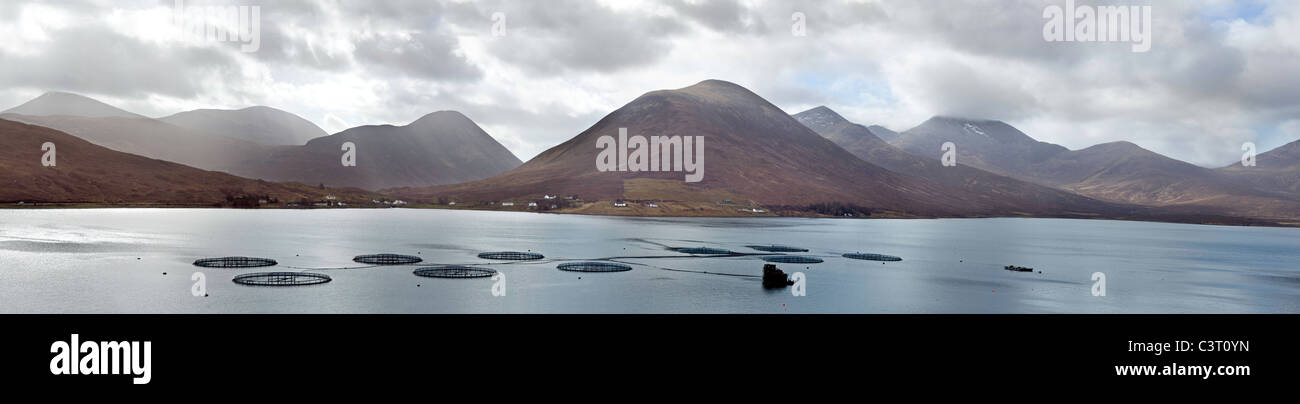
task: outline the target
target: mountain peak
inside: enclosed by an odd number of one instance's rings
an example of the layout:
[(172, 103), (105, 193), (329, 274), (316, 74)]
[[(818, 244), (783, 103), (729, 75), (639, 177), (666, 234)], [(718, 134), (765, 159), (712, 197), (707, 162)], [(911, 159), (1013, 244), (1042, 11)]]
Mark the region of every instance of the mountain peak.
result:
[(1122, 141), (1116, 141), (1096, 144), (1080, 151), (1088, 151), (1110, 153), (1145, 154), (1157, 154), (1129, 141)]
[(450, 125), (458, 127), (478, 127), (475, 122), (460, 112), (452, 110), (440, 110), (425, 115), (405, 126), (410, 127), (432, 126), (443, 127)]
[(760, 96), (746, 88), (731, 82), (714, 79), (709, 79), (690, 86), (673, 90), (658, 90), (645, 94), (649, 96), (674, 95), (683, 95), (692, 96), (713, 103), (722, 103), (733, 104), (737, 103), (761, 105), (771, 104)]
[(699, 89), (722, 90), (727, 90), (734, 91), (738, 90), (745, 91), (749, 91), (744, 87), (728, 81), (716, 79), (707, 79), (688, 87), (682, 89)]
[(301, 145), (312, 139), (327, 136), (326, 132), (310, 121), (290, 112), (267, 106), (252, 106), (239, 109), (201, 109), (183, 112), (160, 118), (164, 122), (205, 133), (270, 145)]
[(19, 106), (3, 111), (3, 113), (10, 113), (35, 116), (48, 116), (63, 115), (95, 118), (106, 117), (122, 117), (137, 118), (141, 116), (82, 95), (72, 93), (56, 91), (49, 91)]
[(819, 106), (793, 115), (794, 118), (815, 132), (822, 133), (828, 132), (833, 128), (850, 122), (831, 109), (825, 106)]

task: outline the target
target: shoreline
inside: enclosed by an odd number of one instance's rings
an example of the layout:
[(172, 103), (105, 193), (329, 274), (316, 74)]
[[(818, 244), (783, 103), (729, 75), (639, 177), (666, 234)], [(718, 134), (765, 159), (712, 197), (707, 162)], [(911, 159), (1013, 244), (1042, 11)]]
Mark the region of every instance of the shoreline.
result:
[(251, 207), (217, 206), (209, 204), (157, 203), (25, 203), (20, 205), (15, 203), (2, 203), (0, 210), (95, 209), (130, 209), (135, 208), (150, 209), (218, 209), (241, 210), (366, 210), (389, 209), (452, 210), (592, 216), (650, 218), (802, 218), (856, 220), (885, 219), (985, 219), (1000, 218), (1102, 220), (1180, 224), (1212, 226), (1289, 228), (1300, 228), (1300, 222), (1275, 221), (1262, 219), (1215, 216), (1196, 216), (1188, 215), (1166, 219), (1120, 216), (1086, 215), (983, 215), (961, 216), (927, 216), (898, 214), (886, 211), (879, 215), (850, 217), (816, 214), (780, 214), (785, 212), (768, 211), (762, 214), (642, 214), (621, 214), (604, 211), (598, 212), (579, 211), (575, 209), (562, 210), (510, 209), (416, 204), (407, 206), (366, 206), (362, 205), (341, 207), (335, 206), (324, 207), (316, 206), (265, 206)]

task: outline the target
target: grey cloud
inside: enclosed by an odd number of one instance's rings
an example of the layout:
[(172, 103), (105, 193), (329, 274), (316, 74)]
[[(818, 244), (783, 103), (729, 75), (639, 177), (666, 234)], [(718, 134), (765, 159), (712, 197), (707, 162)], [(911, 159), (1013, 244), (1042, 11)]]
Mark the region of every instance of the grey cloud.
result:
[(690, 3), (684, 0), (670, 0), (666, 2), (678, 12), (699, 22), (713, 30), (723, 32), (764, 34), (769, 31), (767, 25), (760, 15), (749, 9), (735, 0), (708, 0), (696, 3)]
[[(651, 64), (671, 50), (670, 38), (685, 31), (681, 22), (672, 18), (634, 13), (620, 13), (590, 1), (569, 1), (481, 3), (478, 11), (486, 22), (495, 11), (506, 13), (507, 36), (486, 38), (493, 56), (537, 74), (552, 74), (569, 71), (610, 72)], [(490, 24), (484, 23), (482, 33), (487, 36)]]
[(0, 85), (11, 87), (31, 87), (142, 98), (150, 94), (160, 94), (184, 98), (193, 97), (200, 94), (202, 87), (201, 80), (208, 74), (234, 71), (238, 68), (233, 58), (221, 49), (186, 47), (160, 48), (133, 38), (122, 36), (100, 25), (71, 27), (51, 33), (52, 40), (44, 52), (34, 55), (12, 54), (0, 54), (5, 63), (0, 64)]
[(478, 68), (471, 64), (461, 55), (456, 54), (457, 42), (454, 38), (443, 35), (427, 33), (411, 34), (409, 39), (391, 35), (376, 36), (359, 40), (356, 44), (356, 55), (359, 61), (384, 69), (398, 71), (414, 77), (438, 80), (443, 79), (470, 80), (480, 78), (483, 74)]

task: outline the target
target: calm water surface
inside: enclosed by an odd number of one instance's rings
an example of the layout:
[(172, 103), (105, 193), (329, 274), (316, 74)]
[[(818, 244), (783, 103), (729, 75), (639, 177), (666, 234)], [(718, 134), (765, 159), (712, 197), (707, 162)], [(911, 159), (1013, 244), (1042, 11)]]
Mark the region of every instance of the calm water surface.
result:
[[(402, 209), (358, 210), (94, 209), (74, 210), (0, 210), (0, 313), (1289, 313), (1300, 313), (1300, 229), (1231, 227), (1134, 222), (1045, 219), (858, 220), (783, 218), (628, 218), (495, 212)], [(807, 296), (793, 297), (789, 289), (765, 290), (757, 277), (764, 262), (759, 257), (685, 258), (665, 247), (713, 247), (753, 253), (746, 244), (800, 245), (826, 262), (812, 265), (778, 264), (784, 271), (805, 273)], [(504, 273), (505, 296), (492, 295), (493, 279), (436, 279), (413, 276), (414, 266), (355, 268), (354, 255), (385, 252), (418, 255), (428, 264), (481, 264)], [(298, 287), (249, 287), (230, 282), (235, 274), (264, 271), (302, 271), (310, 267), (333, 278), (328, 284)], [(617, 273), (571, 273), (554, 268), (566, 260), (650, 256), (665, 258), (619, 258), (634, 265), (633, 271)], [(260, 256), (279, 260), (279, 267), (255, 269), (216, 269), (191, 266), (194, 259), (230, 255)], [(525, 263), (489, 263), (475, 254), (496, 249), (545, 253), (546, 261)], [(872, 252), (902, 256), (904, 261), (885, 263), (840, 258), (846, 252)], [(1093, 272), (1106, 274), (1106, 297), (1092, 297)], [(193, 297), (194, 272), (203, 272), (208, 297)], [(1012, 273), (1001, 268), (1009, 264), (1032, 266), (1043, 273)]]

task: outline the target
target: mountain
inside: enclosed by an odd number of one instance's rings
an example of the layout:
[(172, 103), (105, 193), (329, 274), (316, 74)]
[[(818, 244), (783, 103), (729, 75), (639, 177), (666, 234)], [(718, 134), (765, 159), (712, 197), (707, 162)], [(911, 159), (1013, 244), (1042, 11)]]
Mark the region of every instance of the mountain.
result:
[(115, 117), (136, 118), (143, 117), (84, 96), (61, 92), (48, 92), (40, 96), (16, 107), (0, 112), (0, 114), (18, 114), (36, 116), (51, 116), (60, 115), (86, 117)]
[[(53, 129), (0, 119), (0, 172), (7, 174), (0, 178), (0, 202), (18, 202), (185, 204), (211, 205), (228, 204), (236, 197), (269, 198), (281, 201), (318, 200), (328, 193), (336, 194), (344, 200), (368, 200), (358, 190), (325, 190), (298, 184), (275, 183), (246, 179), (223, 173), (202, 170), (178, 164), (111, 150)], [(55, 166), (49, 167), (42, 166), (43, 145), (46, 141), (55, 144)]]
[(1040, 183), (1057, 187), (1102, 200), (1168, 208), (1178, 211), (1289, 221), (1300, 219), (1300, 202), (1290, 201), (1273, 194), (1259, 191), (1212, 170), (1167, 157), (1143, 148), (1130, 142), (1122, 141), (1102, 144), (1079, 150), (1061, 153), (1035, 165), (1020, 174)]
[[(302, 146), (282, 146), (273, 148), (266, 153), (241, 161), (239, 172), (251, 177), (373, 189), (396, 187), (446, 184), (478, 180), (510, 170), (522, 164), (520, 160), (467, 117), (455, 111), (439, 111), (424, 116), (405, 126), (380, 125), (355, 127), (333, 135), (313, 139)], [(343, 145), (350, 141), (356, 148), (356, 166), (344, 167), (341, 162)]]
[(1077, 214), (1083, 212), (1123, 212), (1126, 208), (1068, 192), (999, 175), (961, 164), (945, 168), (938, 158), (927, 158), (909, 153), (882, 140), (872, 128), (851, 122), (824, 105), (793, 115), (797, 120), (861, 159), (899, 173), (926, 179), (947, 186), (968, 191), (979, 199), (973, 202), (1002, 207), (1006, 212), (1029, 213), (1044, 215)]
[(291, 113), (265, 106), (256, 106), (237, 110), (203, 109), (183, 112), (157, 119), (164, 122), (197, 131), (269, 145), (302, 145), (311, 139), (327, 136), (326, 132), (311, 122)]
[[(350, 129), (335, 135), (318, 137), (299, 146), (275, 146), (205, 132), (142, 116), (122, 117), (40, 116), (9, 113), (0, 114), (0, 118), (53, 128), (114, 150), (165, 160), (208, 170), (222, 171), (244, 177), (371, 189), (390, 187), (439, 185), (480, 179), (504, 172), (521, 164), (517, 158), (469, 119), (456, 112), (445, 111), (430, 114), (406, 126), (366, 126)], [(357, 146), (357, 166), (343, 168), (341, 145), (349, 141)], [(288, 118), (279, 113), (269, 113), (279, 125), (295, 126), (296, 117)], [(227, 116), (252, 116), (266, 111), (257, 108)], [(241, 123), (230, 123), (227, 128), (241, 127)]]
[[(1059, 156), (1038, 171), (1046, 175), (1063, 172), (1072, 172), (1071, 176), (1082, 179), (1067, 187), (1081, 193), (1114, 200), (1128, 200), (1138, 203), (1160, 206), (1187, 206), (1204, 207), (1204, 211), (1236, 216), (1275, 219), (1294, 222), (1300, 218), (1300, 199), (1283, 197), (1276, 192), (1261, 190), (1223, 173), (1166, 157), (1142, 148), (1129, 142), (1114, 142), (1095, 146)], [(1083, 168), (1082, 172), (1072, 171)]]
[(941, 145), (951, 141), (956, 147), (956, 162), (999, 174), (1015, 177), (1019, 173), (1057, 154), (1069, 151), (1065, 147), (1035, 140), (1017, 129), (1001, 121), (968, 119), (938, 116), (930, 119), (918, 126), (902, 133), (892, 144), (910, 153), (927, 158), (939, 159), (944, 153)]
[(1257, 190), (1278, 193), (1294, 199), (1300, 199), (1300, 139), (1256, 156), (1255, 166), (1245, 167), (1239, 162), (1216, 170), (1220, 174), (1225, 175), (1233, 181), (1249, 185)]
[(878, 138), (886, 142), (891, 142), (896, 140), (902, 135), (897, 132), (878, 125), (872, 125), (865, 128)]
[(269, 146), (199, 132), (145, 117), (112, 117), (42, 116), (7, 114), (0, 114), (0, 119), (4, 119), (47, 127), (76, 136), (95, 144), (114, 150), (178, 163), (207, 170), (223, 171), (239, 175), (245, 174), (240, 169), (240, 161), (251, 157), (263, 155)]
[[(869, 209), (877, 215), (963, 215), (982, 211), (987, 206), (971, 205), (964, 191), (949, 188), (924, 179), (898, 174), (862, 160), (801, 124), (778, 108), (743, 87), (724, 81), (708, 80), (686, 88), (648, 92), (616, 110), (577, 136), (544, 152), (512, 171), (480, 181), (437, 187), (393, 189), (388, 191), (414, 200), (497, 201), (539, 199), (546, 195), (575, 195), (587, 201), (601, 200), (600, 206), (609, 206), (612, 199), (672, 201), (688, 207), (678, 214), (734, 212), (734, 207), (717, 208), (717, 201), (727, 199), (737, 203), (779, 207), (806, 207), (828, 202), (852, 204)], [(628, 136), (701, 136), (704, 140), (704, 175), (700, 182), (685, 182), (684, 172), (647, 172), (601, 171), (597, 170), (598, 140), (605, 135), (617, 139), (620, 128), (626, 128)], [(604, 209), (592, 213), (618, 213)]]
[(1222, 173), (1173, 159), (1142, 148), (1130, 142), (1113, 142), (1073, 151), (1058, 145), (1038, 141), (1009, 125), (1000, 121), (937, 117), (904, 132), (892, 144), (928, 160), (937, 160), (942, 156), (941, 143), (952, 141), (956, 147), (956, 160), (959, 165), (968, 165), (1008, 177), (1068, 191), (1102, 201), (1151, 207), (1138, 215), (1174, 216), (1201, 215), (1245, 218), (1292, 223), (1300, 219), (1300, 202), (1273, 192), (1262, 191)]

